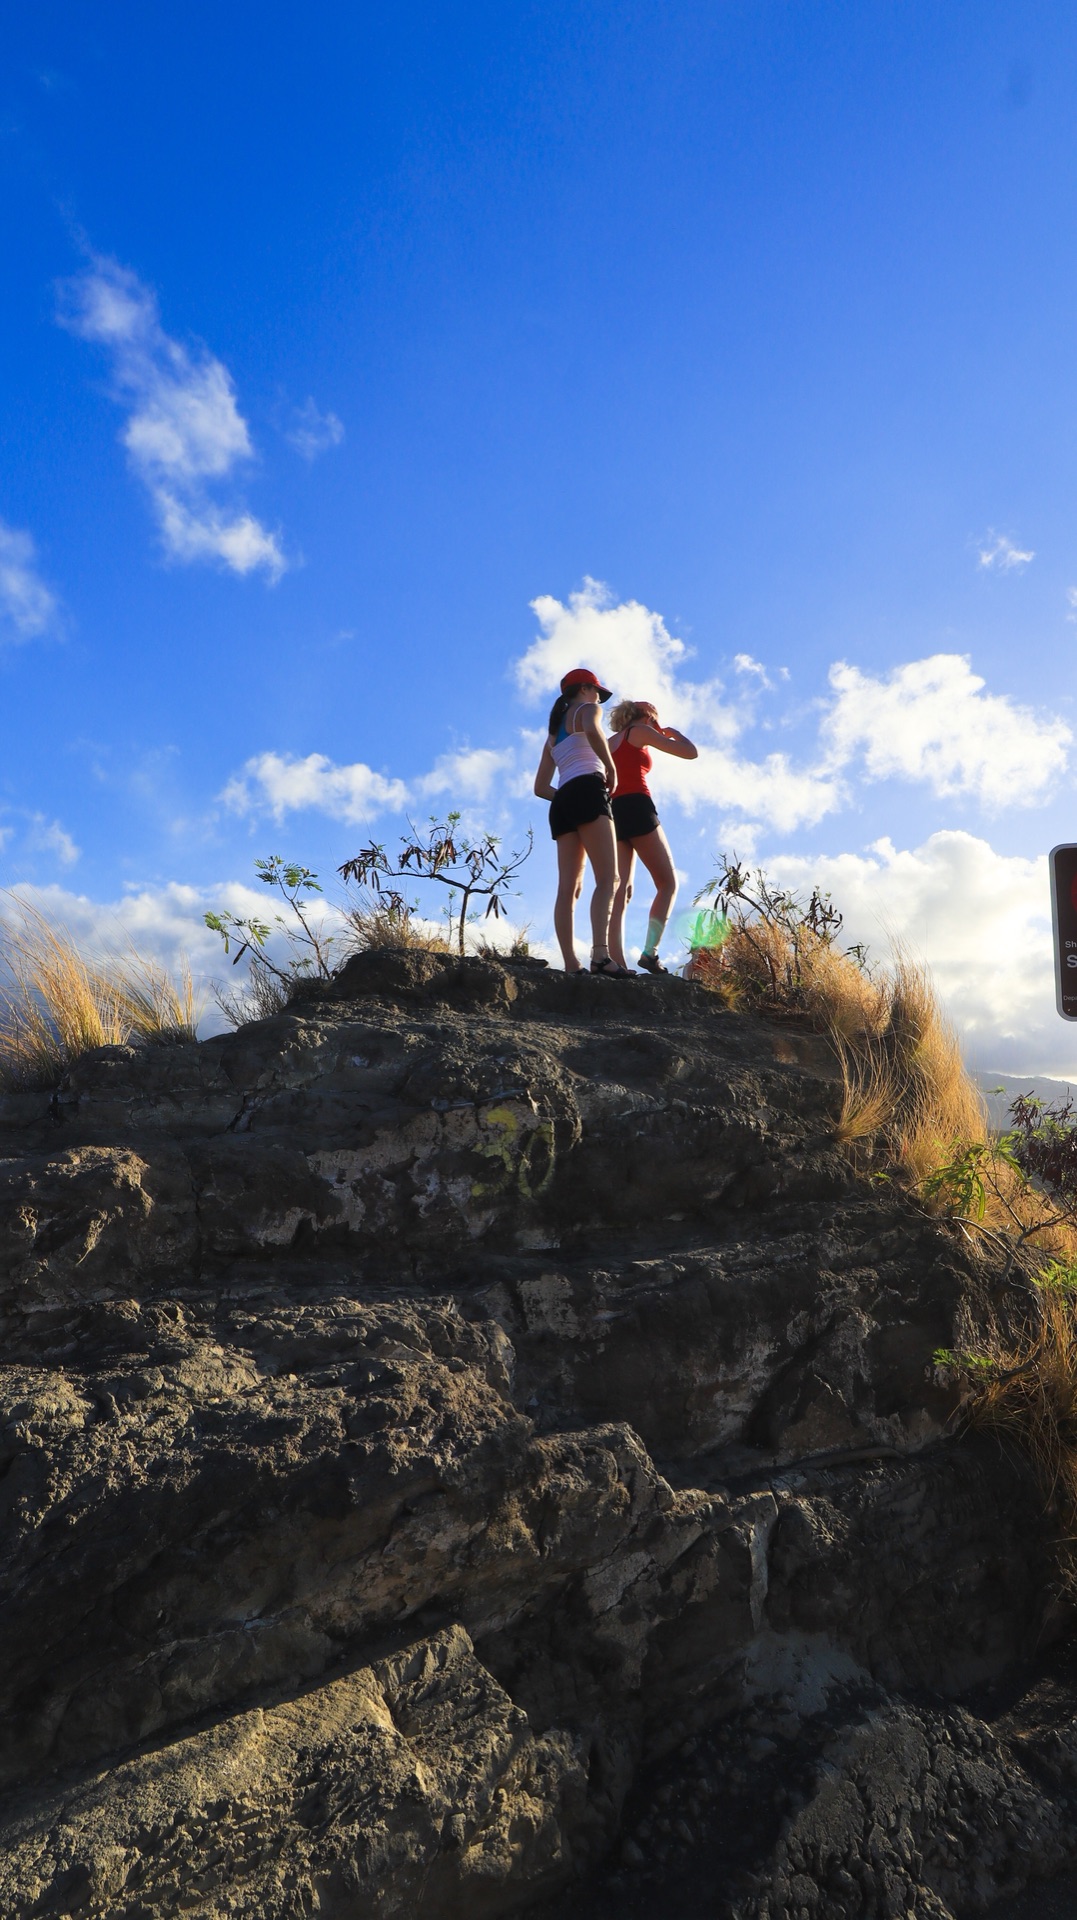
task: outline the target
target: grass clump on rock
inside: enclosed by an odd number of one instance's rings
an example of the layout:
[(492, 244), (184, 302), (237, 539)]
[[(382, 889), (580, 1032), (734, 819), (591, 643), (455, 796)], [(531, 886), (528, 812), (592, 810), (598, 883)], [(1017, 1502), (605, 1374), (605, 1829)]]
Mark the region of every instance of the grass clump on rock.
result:
[(1077, 1600), (1077, 1118), (1071, 1101), (1051, 1106), (1029, 1094), (1012, 1103), (1010, 1130), (991, 1136), (983, 1097), (972, 1081), (926, 969), (900, 953), (891, 967), (869, 967), (863, 948), (838, 945), (842, 917), (827, 896), (815, 889), (806, 904), (728, 859), (710, 889), (726, 922), (722, 944), (692, 970), (728, 1004), (811, 1025), (829, 1038), (840, 1069), (841, 1090), (833, 1135), (862, 1174), (903, 1185), (931, 1213), (949, 1217), (963, 1234), (1003, 1259), (1002, 1280), (1014, 1278), (1016, 1310), (985, 1328), (967, 1351), (938, 1350), (934, 1363), (964, 1381), (964, 1422), (1012, 1440), (1030, 1459), (1060, 1529), (1060, 1585)]
[(66, 927), (22, 896), (8, 895), (11, 916), (0, 929), (0, 1085), (17, 1090), (55, 1085), (79, 1056), (102, 1045), (148, 1044), (195, 1035), (197, 1007), (189, 968), (184, 964), (177, 978), (154, 959), (130, 945), (119, 951), (104, 949), (95, 954), (83, 950)]
[(895, 1174), (919, 1191), (935, 1166), (987, 1132), (987, 1109), (964, 1064), (957, 1038), (944, 1016), (927, 970), (900, 953), (892, 967), (870, 966), (864, 947), (839, 945), (843, 918), (828, 894), (814, 888), (807, 902), (726, 856), (719, 873), (699, 897), (712, 896), (725, 927), (720, 949), (695, 959), (694, 974), (734, 1006), (808, 1024), (830, 1039), (841, 1071), (842, 1093), (834, 1135), (862, 1170)]

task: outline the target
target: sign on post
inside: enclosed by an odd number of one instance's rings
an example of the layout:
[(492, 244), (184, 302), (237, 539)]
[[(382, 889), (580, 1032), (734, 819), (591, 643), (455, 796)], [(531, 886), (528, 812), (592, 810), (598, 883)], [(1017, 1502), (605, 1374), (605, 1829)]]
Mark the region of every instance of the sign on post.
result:
[(1065, 1019), (1077, 1019), (1077, 844), (1060, 844), (1053, 848), (1049, 856), (1051, 883), (1055, 965), (1056, 1003), (1059, 1014)]

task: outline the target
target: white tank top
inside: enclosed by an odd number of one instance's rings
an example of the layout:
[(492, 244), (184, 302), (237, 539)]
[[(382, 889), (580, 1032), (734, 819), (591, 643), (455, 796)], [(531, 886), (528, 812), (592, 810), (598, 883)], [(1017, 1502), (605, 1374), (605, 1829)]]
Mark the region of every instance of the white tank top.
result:
[(563, 787), (569, 780), (588, 774), (604, 775), (605, 769), (584, 732), (576, 727), (580, 717), (587, 714), (590, 703), (584, 703), (575, 708), (571, 716), (571, 730), (566, 730), (566, 721), (563, 720), (550, 750), (558, 771), (559, 785)]

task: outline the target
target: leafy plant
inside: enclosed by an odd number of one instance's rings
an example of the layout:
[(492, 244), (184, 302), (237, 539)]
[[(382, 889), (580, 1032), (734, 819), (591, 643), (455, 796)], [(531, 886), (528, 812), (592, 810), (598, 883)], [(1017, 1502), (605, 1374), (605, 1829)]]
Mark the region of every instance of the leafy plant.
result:
[[(278, 891), (288, 909), (290, 918), (276, 911), (271, 922), (236, 915), (227, 910), (205, 912), (204, 925), (221, 936), (226, 955), (232, 954), (233, 968), (249, 952), (257, 959), (261, 970), (277, 979), (288, 990), (298, 977), (312, 973), (323, 979), (331, 978), (330, 956), (335, 940), (315, 925), (304, 911), (304, 896), (323, 893), (315, 871), (276, 855), (254, 861), (257, 877), (263, 884)], [(282, 967), (264, 951), (275, 928), (284, 935), (289, 957)]]
[(1001, 1164), (1017, 1168), (1017, 1162), (1004, 1143), (977, 1141), (955, 1150), (952, 1158), (927, 1174), (920, 1185), (925, 1198), (945, 1200), (950, 1212), (982, 1222), (987, 1210), (989, 1190), (997, 1187), (997, 1168)]
[[(325, 932), (310, 916), (310, 895), (323, 893), (315, 871), (277, 855), (254, 861), (258, 880), (278, 893), (288, 912), (273, 912), (271, 919), (237, 915), (225, 909), (205, 912), (204, 924), (220, 936), (234, 968), (248, 954), (251, 960), (244, 993), (231, 993), (217, 987), (214, 991), (218, 1005), (234, 1026), (282, 1011), (298, 981), (304, 977), (331, 978), (331, 955), (339, 937)], [(283, 965), (265, 950), (274, 933), (282, 934), (286, 950)]]
[(403, 837), (399, 853), (392, 857), (381, 843), (372, 843), (337, 869), (345, 882), (355, 882), (383, 893), (386, 882), (415, 881), (437, 883), (450, 891), (445, 910), (450, 938), (464, 954), (466, 926), (476, 917), (471, 902), (486, 899), (485, 918), (504, 915), (506, 895), (515, 892), (519, 870), (532, 851), (534, 837), (529, 827), (526, 847), (507, 855), (502, 853), (499, 838), (486, 832), (473, 839), (459, 833), (460, 812), (450, 812), (443, 823), (432, 817), (424, 834), (410, 822), (411, 838)]
[(995, 1375), (1000, 1369), (997, 1361), (989, 1355), (967, 1350), (956, 1350), (938, 1347), (932, 1355), (932, 1364), (936, 1367), (944, 1367), (956, 1372), (963, 1372), (980, 1379)]
[(1014, 1163), (1031, 1179), (1036, 1181), (1068, 1208), (1077, 1208), (1077, 1122), (1072, 1099), (1050, 1104), (1030, 1094), (1018, 1096), (1010, 1105), (1011, 1129), (1005, 1137), (1005, 1145)]

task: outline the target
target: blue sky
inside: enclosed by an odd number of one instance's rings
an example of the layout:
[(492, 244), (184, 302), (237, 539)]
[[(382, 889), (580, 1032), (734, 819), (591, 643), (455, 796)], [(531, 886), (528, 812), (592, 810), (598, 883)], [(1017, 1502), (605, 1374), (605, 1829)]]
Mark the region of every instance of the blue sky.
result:
[(550, 681), (579, 654), (698, 733), (706, 755), (662, 792), (663, 813), (689, 892), (725, 843), (799, 882), (821, 877), (876, 949), (895, 933), (925, 952), (976, 1062), (1003, 1069), (1077, 1072), (1077, 1043), (1054, 1014), (1047, 958), (1044, 851), (1074, 837), (1071, 659), (1077, 636), (1077, 251), (1077, 14), (1062, 4), (614, 4), (325, 6), (37, 3), (0, 24), (0, 342), (0, 882), (40, 890), (80, 928), (121, 920), (166, 952), (185, 943), (205, 965), (201, 907), (240, 894), (256, 854), (280, 849), (327, 872), (368, 837), (458, 798), (474, 821), (539, 835), (521, 914), (547, 939), (553, 857), (528, 784)]

